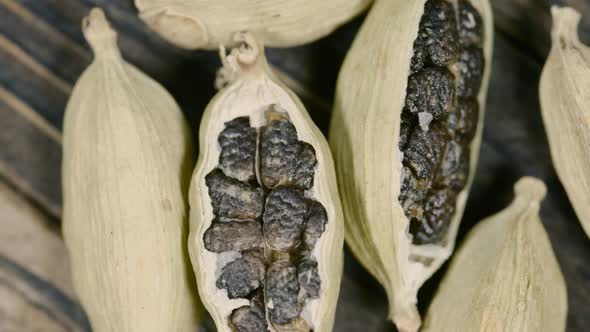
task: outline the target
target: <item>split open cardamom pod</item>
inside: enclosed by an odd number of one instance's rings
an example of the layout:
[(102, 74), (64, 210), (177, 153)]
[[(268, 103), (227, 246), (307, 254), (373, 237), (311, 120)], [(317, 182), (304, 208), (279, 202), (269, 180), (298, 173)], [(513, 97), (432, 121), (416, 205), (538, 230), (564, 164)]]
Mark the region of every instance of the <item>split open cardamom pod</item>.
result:
[(543, 119), (549, 142), (554, 166), (581, 223), (587, 235), (590, 236), (590, 95), (590, 49), (578, 39), (577, 28), (581, 15), (573, 9), (566, 7), (562, 8), (552, 7), (553, 18), (552, 47), (544, 67), (541, 79), (539, 92), (541, 102)]
[(191, 226), (189, 249), (202, 299), (220, 332), (293, 331), (331, 331), (333, 324), (343, 264), (343, 232), (342, 215), (333, 163), (328, 144), (296, 96), (277, 79), (267, 64), (262, 45), (249, 33), (239, 33), (234, 36), (237, 46), (228, 54), (221, 48), (223, 67), (218, 74), (217, 86), (225, 86), (207, 106), (199, 130), (199, 157), (190, 188)]
[(565, 331), (567, 314), (567, 297), (565, 283), (550, 242), (539, 216), (540, 202), (545, 197), (546, 189), (542, 181), (525, 176), (515, 184), (515, 197), (511, 205), (502, 211), (482, 221), (472, 229), (455, 255), (433, 301), (429, 307), (422, 331), (448, 332), (453, 331), (493, 331), (552, 332)]
[(157, 332), (166, 331), (196, 331), (199, 312), (186, 244), (188, 236), (188, 219), (187, 192), (194, 160), (194, 153), (190, 130), (179, 107), (165, 89), (123, 59), (116, 44), (116, 34), (110, 27), (102, 10), (95, 8), (83, 22), (84, 35), (94, 51), (95, 58), (76, 83), (66, 109), (64, 123), (62, 176), (64, 201), (63, 234), (70, 254), (73, 280), (76, 291), (95, 331)]
[(324, 0), (318, 1), (298, 0), (227, 0), (134, 0), (140, 16), (146, 24), (170, 42), (179, 47), (191, 49), (200, 48), (214, 49), (221, 45), (232, 45), (234, 32), (247, 31), (255, 34), (266, 46), (279, 47), (290, 47), (310, 42), (327, 35), (368, 7), (372, 0)]
[(478, 157), (492, 49), (493, 27), (491, 8), (488, 0), (418, 0), (377, 0), (357, 36), (340, 72), (330, 133), (330, 142), (334, 155), (345, 218), (347, 242), (356, 256), (384, 287), (390, 301), (390, 317), (401, 331), (416, 331), (421, 323), (416, 307), (418, 289), (441, 265), (451, 253)]

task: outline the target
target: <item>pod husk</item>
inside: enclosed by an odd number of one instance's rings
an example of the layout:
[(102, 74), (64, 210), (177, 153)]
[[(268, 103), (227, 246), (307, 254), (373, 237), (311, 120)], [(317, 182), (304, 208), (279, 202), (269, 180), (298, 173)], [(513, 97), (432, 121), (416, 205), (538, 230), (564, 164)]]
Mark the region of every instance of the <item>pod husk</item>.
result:
[(478, 10), (484, 21), (484, 52), (486, 64), (481, 90), (478, 96), (480, 111), (477, 133), (471, 144), (470, 174), (467, 187), (458, 195), (456, 213), (451, 222), (446, 241), (440, 245), (412, 246), (409, 231), (409, 223), (399, 202), (400, 184), (401, 153), (398, 147), (400, 126), (400, 116), (403, 109), (414, 43), (426, 0), (411, 1), (401, 0), (377, 0), (372, 8), (343, 64), (338, 80), (330, 134), (330, 144), (334, 155), (341, 196), (345, 213), (346, 240), (355, 255), (383, 286), (389, 298), (390, 310), (389, 316), (401, 331), (416, 331), (421, 323), (416, 306), (418, 289), (441, 265), (452, 253), (456, 235), (476, 166), (481, 138), (486, 95), (491, 63), (493, 33), (492, 12), (488, 0), (471, 0), (472, 5)]
[(310, 42), (327, 35), (368, 7), (372, 0), (324, 0), (320, 1), (298, 0), (259, 0), (254, 2), (250, 0), (134, 0), (140, 16), (146, 24), (177, 47), (192, 49), (201, 48), (213, 49), (221, 45), (233, 45), (233, 34), (240, 31), (248, 31), (254, 33), (266, 46), (277, 47), (290, 47)]
[(567, 299), (565, 283), (548, 237), (539, 216), (540, 202), (546, 194), (545, 185), (539, 180), (525, 176), (515, 184), (515, 199), (506, 209), (482, 221), (472, 229), (454, 257), (433, 301), (429, 307), (422, 331), (444, 332), (449, 331), (497, 331), (548, 332), (565, 331), (567, 314)]
[(71, 259), (73, 280), (75, 289), (95, 331), (159, 332), (164, 331), (195, 331), (199, 318), (199, 305), (196, 296), (185, 243), (188, 236), (187, 193), (194, 156), (190, 131), (178, 106), (170, 95), (157, 83), (123, 60), (116, 44), (116, 34), (110, 27), (102, 10), (95, 8), (83, 22), (83, 33), (95, 52), (95, 58), (76, 83), (66, 109), (64, 123), (62, 175), (64, 200), (63, 233)]
[(539, 91), (542, 109), (543, 119), (549, 142), (553, 164), (580, 221), (587, 235), (590, 236), (590, 102), (590, 48), (581, 43), (578, 37), (577, 28), (581, 15), (573, 9), (566, 7), (562, 8), (552, 7), (553, 18), (552, 47), (542, 72)]
[[(240, 116), (249, 116), (252, 127), (259, 127), (265, 124), (264, 109), (271, 104), (276, 104), (286, 111), (298, 134), (298, 139), (312, 145), (316, 151), (317, 163), (313, 187), (307, 194), (322, 204), (327, 209), (328, 221), (325, 231), (316, 244), (313, 253), (317, 260), (321, 284), (320, 299), (308, 301), (302, 315), (310, 324), (313, 331), (332, 331), (340, 285), (343, 262), (343, 245), (344, 237), (342, 207), (339, 199), (333, 161), (327, 142), (313, 122), (297, 96), (278, 80), (271, 70), (265, 58), (263, 46), (250, 33), (238, 33), (235, 38), (242, 46), (233, 50), (231, 54), (226, 56), (224, 48), (220, 49), (224, 66), (220, 71), (217, 84), (230, 83), (216, 94), (207, 107), (202, 118), (199, 133), (199, 156), (190, 187), (191, 227), (189, 250), (197, 278), (198, 288), (204, 304), (214, 320), (219, 332), (232, 332), (227, 323), (227, 318), (233, 309), (250, 303), (245, 299), (229, 299), (225, 290), (218, 289), (215, 284), (220, 267), (219, 255), (208, 251), (204, 246), (203, 235), (210, 226), (214, 217), (205, 179), (206, 174), (217, 166), (220, 152), (217, 138), (224, 127), (224, 123)], [(277, 331), (269, 323), (269, 328), (272, 332)]]

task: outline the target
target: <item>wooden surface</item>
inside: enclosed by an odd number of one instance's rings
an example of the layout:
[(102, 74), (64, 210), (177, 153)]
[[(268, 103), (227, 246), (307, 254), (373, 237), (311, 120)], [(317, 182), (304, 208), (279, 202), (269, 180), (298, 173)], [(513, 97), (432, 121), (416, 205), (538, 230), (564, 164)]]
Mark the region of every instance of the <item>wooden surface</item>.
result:
[[(0, 179), (0, 331), (90, 331), (89, 327), (75, 299), (68, 277), (66, 252), (59, 234), (59, 219), (61, 212), (60, 170), (62, 116), (68, 96), (78, 76), (91, 60), (92, 55), (81, 34), (80, 21), (93, 6), (102, 6), (119, 33), (122, 52), (128, 60), (159, 81), (173, 94), (187, 115), (193, 128), (197, 128), (201, 112), (214, 93), (213, 84), (214, 74), (219, 64), (216, 52), (191, 52), (175, 49), (150, 32), (135, 16), (135, 10), (130, 0), (0, 0)], [(459, 241), (473, 224), (505, 207), (512, 197), (512, 185), (521, 175), (532, 175), (543, 179), (550, 189), (542, 208), (542, 216), (567, 282), (569, 301), (568, 331), (588, 331), (590, 320), (590, 241), (585, 237), (551, 165), (549, 152), (540, 116), (537, 88), (541, 68), (550, 46), (549, 33), (551, 25), (549, 9), (553, 3), (568, 4), (583, 12), (584, 20), (580, 28), (582, 40), (590, 42), (590, 0), (493, 0), (496, 34), (492, 76), (480, 163), (461, 229)], [(318, 42), (297, 48), (268, 50), (269, 59), (303, 100), (316, 123), (325, 132), (328, 127), (334, 85), (341, 62), (363, 18), (361, 17)], [(383, 291), (348, 253), (346, 263), (335, 331), (390, 331), (394, 328), (384, 320), (387, 310)], [(421, 310), (425, 310), (440, 278), (444, 273), (444, 268), (420, 292)]]

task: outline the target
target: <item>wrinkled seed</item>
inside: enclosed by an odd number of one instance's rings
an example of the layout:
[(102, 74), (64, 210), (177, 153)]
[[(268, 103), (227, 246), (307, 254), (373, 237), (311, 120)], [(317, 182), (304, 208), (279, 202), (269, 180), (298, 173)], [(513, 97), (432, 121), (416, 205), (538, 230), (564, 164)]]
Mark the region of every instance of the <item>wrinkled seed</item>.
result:
[(253, 251), (242, 254), (242, 256), (231, 262), (222, 268), (221, 274), (216, 283), (217, 288), (227, 290), (229, 299), (241, 298), (245, 297), (261, 286), (264, 280), (266, 271), (266, 264), (264, 256), (261, 251)]
[(306, 296), (313, 299), (319, 297), (320, 291), (321, 283), (318, 271), (318, 266), (317, 262), (311, 259), (305, 259), (297, 266), (298, 279), (301, 289), (305, 291)]
[(302, 191), (287, 187), (277, 187), (270, 192), (266, 201), (263, 217), (263, 228), (265, 240), (268, 247), (274, 250), (281, 250), (283, 251), (292, 249), (299, 244), (305, 221), (306, 211), (305, 197)]
[(297, 272), (296, 268), (289, 261), (278, 261), (271, 264), (267, 272), (265, 291), (265, 296), (266, 306), (270, 315), (270, 319), (272, 323), (281, 325), (286, 324), (299, 316), (300, 312), (298, 301), (299, 286)]
[(225, 127), (217, 139), (221, 149), (219, 160), (219, 167), (228, 177), (232, 177), (241, 181), (250, 181), (255, 180), (255, 162), (257, 133), (255, 128), (250, 127), (249, 117), (239, 117), (225, 123)]
[(208, 188), (214, 214), (218, 217), (241, 219), (256, 219), (260, 217), (263, 211), (264, 197), (264, 193), (262, 189), (256, 188), (232, 178), (225, 176), (221, 170), (215, 169), (205, 177), (206, 184)]
[(262, 248), (264, 244), (264, 239), (262, 234), (262, 230), (259, 223), (255, 221), (229, 222), (222, 222), (214, 221), (204, 234), (204, 245), (207, 250), (218, 253), (232, 251), (241, 251), (259, 248)]

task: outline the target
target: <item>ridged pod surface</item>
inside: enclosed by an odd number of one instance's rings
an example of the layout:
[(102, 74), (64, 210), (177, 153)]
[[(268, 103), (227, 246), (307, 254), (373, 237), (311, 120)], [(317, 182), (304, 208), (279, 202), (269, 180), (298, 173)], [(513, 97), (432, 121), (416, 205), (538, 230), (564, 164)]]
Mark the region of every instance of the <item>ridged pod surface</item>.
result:
[(421, 324), (416, 306), (418, 289), (443, 263), (451, 254), (477, 161), (483, 123), (483, 116), (491, 62), (493, 33), (492, 12), (488, 0), (455, 1), (433, 0), (377, 0), (357, 36), (345, 60), (339, 76), (330, 131), (330, 143), (335, 160), (340, 192), (345, 214), (346, 239), (354, 254), (385, 288), (390, 302), (390, 317), (401, 331), (416, 331)]
[(553, 17), (552, 48), (544, 66), (539, 88), (543, 119), (549, 142), (553, 163), (586, 234), (590, 237), (590, 77), (590, 49), (579, 40), (577, 30), (581, 15), (573, 9), (566, 7), (562, 8), (554, 7), (552, 11)]
[(199, 319), (199, 308), (186, 245), (188, 234), (188, 210), (186, 194), (194, 161), (194, 153), (190, 130), (179, 108), (171, 96), (157, 83), (123, 60), (116, 44), (116, 34), (110, 27), (101, 9), (93, 9), (83, 23), (83, 32), (95, 54), (95, 58), (76, 83), (66, 109), (64, 124), (62, 176), (64, 201), (63, 234), (70, 253), (74, 286), (94, 330), (98, 332), (117, 331), (133, 332), (196, 331)]
[(235, 46), (228, 55), (222, 46), (221, 53), (223, 67), (218, 74), (218, 86), (225, 86), (211, 101), (204, 112), (199, 131), (199, 156), (190, 187), (191, 227), (189, 248), (202, 300), (220, 332), (291, 331), (332, 331), (343, 264), (343, 219), (332, 158), (327, 142), (313, 122), (297, 97), (276, 78), (267, 64), (262, 45), (249, 33), (238, 33), (235, 37)]
[(140, 16), (150, 27), (176, 46), (191, 49), (202, 48), (213, 49), (221, 45), (231, 45), (233, 41), (233, 34), (242, 31), (253, 32), (266, 46), (279, 47), (291, 47), (314, 41), (330, 33), (368, 7), (372, 0), (324, 0), (320, 1), (298, 0), (158, 0), (134, 0)]
[(480, 222), (470, 232), (452, 260), (448, 270), (428, 310), (422, 331), (428, 332), (475, 331), (490, 331), (554, 332), (565, 331), (567, 314), (567, 298), (565, 282), (549, 240), (539, 216), (540, 203), (546, 192), (545, 185), (539, 180), (525, 176), (515, 184), (515, 199), (506, 209)]

